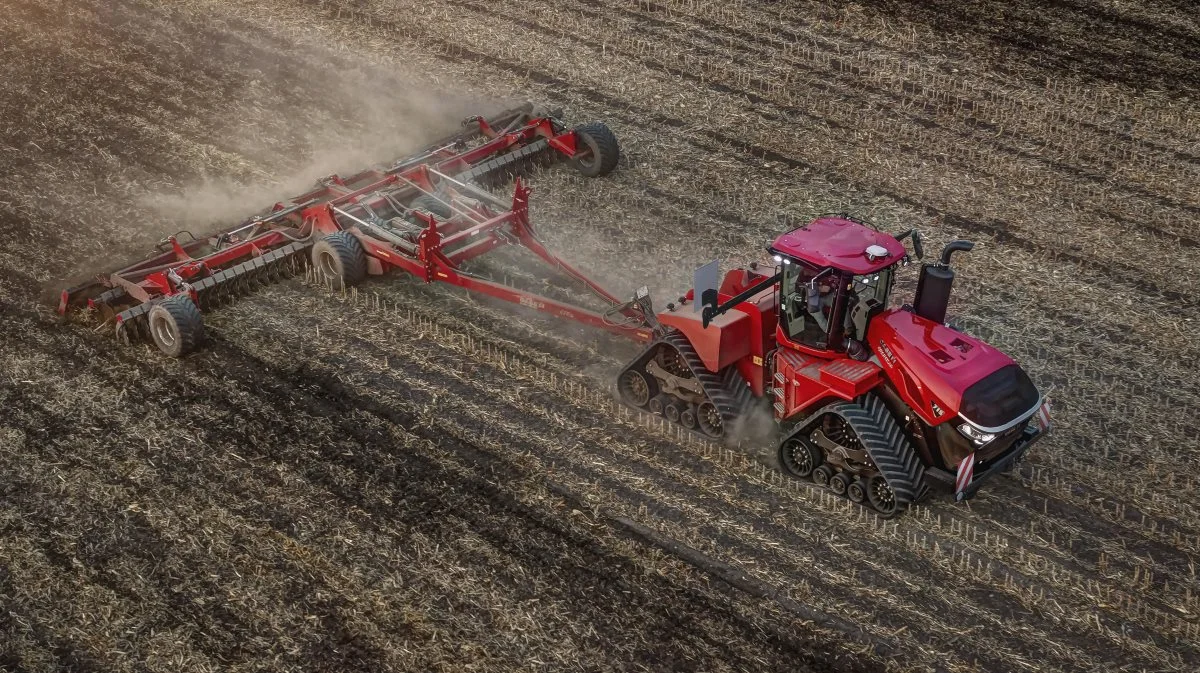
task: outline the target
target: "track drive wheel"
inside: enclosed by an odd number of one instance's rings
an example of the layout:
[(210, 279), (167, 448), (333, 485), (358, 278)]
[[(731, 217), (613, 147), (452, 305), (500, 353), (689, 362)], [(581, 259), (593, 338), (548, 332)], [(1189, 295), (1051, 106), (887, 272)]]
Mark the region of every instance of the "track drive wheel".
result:
[(205, 339), (205, 330), (201, 313), (191, 297), (184, 294), (169, 297), (155, 304), (148, 313), (149, 330), (152, 340), (162, 352), (171, 357), (180, 357), (194, 351)]
[(617, 166), (620, 154), (617, 138), (609, 128), (601, 121), (575, 127), (577, 155), (572, 161), (573, 166), (585, 177), (602, 177), (612, 172)]
[(631, 369), (622, 373), (618, 381), (618, 392), (626, 403), (639, 408), (644, 408), (658, 393), (657, 381), (652, 377), (642, 372)]
[(345, 231), (339, 231), (326, 236), (312, 247), (312, 260), (315, 268), (331, 282), (333, 289), (338, 290), (355, 285), (363, 280), (367, 273), (366, 254), (362, 245), (354, 235)]
[(780, 444), (778, 455), (780, 466), (785, 473), (797, 478), (807, 478), (824, 462), (823, 455), (820, 449), (801, 437), (796, 436), (786, 440)]

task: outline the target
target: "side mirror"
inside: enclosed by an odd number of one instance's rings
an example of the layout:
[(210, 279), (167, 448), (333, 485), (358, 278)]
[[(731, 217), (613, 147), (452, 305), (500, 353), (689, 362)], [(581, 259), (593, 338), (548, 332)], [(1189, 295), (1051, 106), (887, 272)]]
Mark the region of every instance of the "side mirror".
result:
[(814, 281), (814, 283), (807, 285), (807, 310), (810, 312), (816, 312), (820, 310), (820, 295)]
[(912, 243), (915, 257), (919, 260), (923, 260), (923, 239), (920, 233), (915, 230), (912, 235)]

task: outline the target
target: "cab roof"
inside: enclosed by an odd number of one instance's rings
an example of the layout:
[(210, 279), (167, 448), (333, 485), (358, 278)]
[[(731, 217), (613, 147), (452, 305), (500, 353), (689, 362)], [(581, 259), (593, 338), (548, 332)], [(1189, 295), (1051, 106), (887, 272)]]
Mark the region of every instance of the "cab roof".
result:
[[(906, 253), (903, 244), (894, 237), (845, 216), (822, 216), (803, 226), (783, 234), (776, 239), (769, 249), (773, 254), (789, 256), (821, 268), (831, 267), (858, 275), (873, 273), (889, 266), (902, 258)], [(888, 253), (872, 259), (867, 255), (867, 248), (873, 245), (883, 247)]]

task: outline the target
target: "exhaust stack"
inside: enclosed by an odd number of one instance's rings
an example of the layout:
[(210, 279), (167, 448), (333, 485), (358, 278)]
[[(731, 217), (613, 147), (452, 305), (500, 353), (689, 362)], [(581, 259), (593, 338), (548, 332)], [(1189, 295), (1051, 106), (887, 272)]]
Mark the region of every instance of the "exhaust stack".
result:
[(937, 264), (923, 264), (914, 301), (914, 312), (918, 315), (937, 323), (944, 323), (955, 274), (954, 270), (950, 267), (950, 259), (953, 253), (959, 251), (966, 252), (973, 249), (974, 243), (964, 240), (955, 240), (945, 246)]

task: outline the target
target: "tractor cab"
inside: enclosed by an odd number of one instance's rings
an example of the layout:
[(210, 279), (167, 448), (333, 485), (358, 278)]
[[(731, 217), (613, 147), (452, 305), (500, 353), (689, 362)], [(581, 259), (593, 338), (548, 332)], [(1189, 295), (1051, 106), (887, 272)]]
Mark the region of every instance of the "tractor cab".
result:
[(862, 344), (870, 317), (883, 311), (887, 306), (896, 265), (906, 259), (906, 251), (900, 241), (847, 216), (822, 216), (804, 226), (781, 235), (769, 248), (781, 269), (777, 338), (780, 344), (817, 354), (845, 353), (865, 359), (870, 353)]

